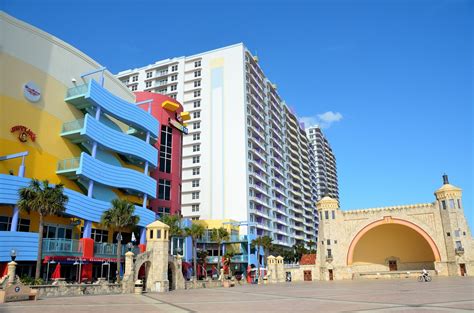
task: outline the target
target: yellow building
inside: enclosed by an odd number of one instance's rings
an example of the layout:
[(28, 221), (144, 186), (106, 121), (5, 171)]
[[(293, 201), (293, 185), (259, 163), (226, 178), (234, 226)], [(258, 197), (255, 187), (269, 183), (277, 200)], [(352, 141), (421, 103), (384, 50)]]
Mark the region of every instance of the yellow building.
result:
[[(135, 214), (140, 215), (139, 232), (143, 234), (146, 225), (155, 220), (155, 214), (146, 208), (147, 200), (156, 197), (156, 181), (150, 177), (148, 171), (157, 165), (158, 151), (147, 141), (127, 134), (130, 126), (156, 139), (160, 123), (149, 113), (136, 106), (134, 96), (126, 87), (101, 65), (77, 49), (53, 36), (0, 11), (0, 27), (2, 31), (2, 39), (0, 99), (0, 274), (10, 257), (10, 249), (17, 250), (18, 274), (31, 274), (37, 256), (38, 242), (38, 215), (19, 212), (16, 206), (18, 199), (18, 190), (28, 185), (31, 179), (48, 180), (51, 184), (63, 183), (69, 200), (66, 206), (66, 212), (59, 217), (46, 217), (42, 259), (49, 265), (50, 261), (61, 262), (67, 279), (72, 279), (76, 270), (73, 263), (82, 264), (82, 276), (90, 279), (101, 271), (102, 262), (115, 260), (117, 246), (113, 242), (116, 238), (113, 232), (99, 226), (101, 214), (110, 207), (110, 201), (115, 198), (127, 198), (137, 204)], [(122, 239), (125, 244), (131, 240), (129, 234)], [(143, 245), (145, 236), (141, 236)]]

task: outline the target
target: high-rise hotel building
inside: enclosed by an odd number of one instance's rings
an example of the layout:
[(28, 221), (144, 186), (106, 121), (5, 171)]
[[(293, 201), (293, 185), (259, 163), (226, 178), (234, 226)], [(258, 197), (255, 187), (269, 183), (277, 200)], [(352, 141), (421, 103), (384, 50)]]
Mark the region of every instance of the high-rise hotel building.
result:
[(313, 165), (314, 171), (314, 183), (316, 187), (316, 192), (318, 201), (327, 194), (334, 199), (339, 199), (338, 184), (336, 161), (333, 151), (327, 139), (319, 126), (314, 126), (307, 128), (306, 132), (313, 150), (314, 161)]
[(184, 111), (189, 111), (191, 116), (188, 126), (189, 133), (183, 138), (182, 215), (196, 219), (216, 220), (231, 219), (248, 223), (249, 227), (242, 227), (240, 232), (271, 236), (276, 244), (287, 246), (300, 242), (316, 241), (318, 221), (315, 205), (316, 196), (312, 187), (310, 172), (312, 150), (305, 132), (295, 115), (279, 96), (276, 85), (267, 79), (258, 62), (258, 57), (252, 55), (242, 43), (190, 56), (166, 59), (144, 67), (120, 72), (117, 76), (132, 91), (146, 91), (164, 94), (176, 99), (184, 105)]

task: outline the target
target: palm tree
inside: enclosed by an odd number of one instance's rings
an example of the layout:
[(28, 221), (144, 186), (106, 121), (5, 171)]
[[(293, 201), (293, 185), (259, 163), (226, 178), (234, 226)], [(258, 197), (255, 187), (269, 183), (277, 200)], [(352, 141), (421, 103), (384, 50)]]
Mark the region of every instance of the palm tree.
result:
[(117, 231), (119, 239), (117, 245), (117, 270), (119, 274), (116, 281), (120, 282), (121, 262), (120, 263), (122, 246), (121, 241), (122, 236), (121, 233), (127, 229), (134, 227), (138, 224), (139, 220), (139, 216), (133, 215), (135, 210), (135, 205), (126, 199), (115, 199), (111, 201), (112, 207), (107, 210), (103, 214), (101, 218), (101, 224), (105, 227), (113, 231)]
[(316, 250), (312, 249), (313, 246), (316, 246), (316, 243), (314, 241), (310, 240), (307, 244), (309, 248), (309, 253), (315, 253)]
[(211, 236), (211, 241), (216, 242), (218, 246), (218, 260), (217, 265), (218, 269), (218, 273), (220, 273), (221, 252), (222, 248), (222, 243), (226, 241), (229, 241), (230, 237), (230, 236), (229, 232), (223, 227), (221, 227), (217, 229), (212, 229)]
[(267, 236), (263, 236), (261, 245), (264, 251), (264, 253), (265, 265), (268, 266), (267, 263), (267, 259), (269, 255), (269, 251), (271, 250), (273, 246), (272, 242), (273, 240), (271, 237)]
[(205, 232), (205, 228), (201, 224), (193, 223), (190, 228), (185, 228), (185, 232), (186, 236), (190, 236), (192, 238), (193, 254), (193, 267), (194, 283), (196, 286), (197, 280), (197, 257), (196, 253), (197, 247), (197, 239), (201, 237), (204, 233)]
[(66, 211), (65, 206), (69, 199), (64, 193), (64, 188), (62, 184), (50, 186), (48, 180), (40, 181), (36, 179), (32, 179), (28, 187), (25, 187), (19, 190), (19, 200), (17, 204), (20, 210), (28, 213), (35, 212), (39, 214), (38, 252), (35, 275), (35, 279), (38, 279), (40, 275), (42, 256), (42, 246), (43, 236), (44, 220), (45, 216), (58, 215)]
[(169, 235), (170, 239), (169, 244), (169, 248), (170, 254), (172, 254), (171, 247), (171, 243), (174, 237), (182, 237), (184, 233), (182, 228), (181, 227), (181, 216), (177, 214), (173, 215), (165, 214), (160, 217), (160, 221), (169, 226)]

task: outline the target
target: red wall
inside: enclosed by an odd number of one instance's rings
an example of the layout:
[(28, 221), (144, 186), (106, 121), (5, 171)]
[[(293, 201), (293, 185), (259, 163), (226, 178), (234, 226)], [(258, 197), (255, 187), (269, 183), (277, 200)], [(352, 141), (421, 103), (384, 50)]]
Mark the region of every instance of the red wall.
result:
[[(157, 182), (158, 187), (158, 179), (165, 179), (171, 181), (171, 188), (170, 201), (154, 199), (150, 201), (150, 205), (153, 211), (158, 212), (158, 207), (169, 207), (171, 214), (181, 214), (181, 190), (182, 156), (182, 133), (176, 128), (169, 124), (168, 118), (176, 120), (175, 115), (181, 113), (183, 109), (182, 105), (174, 99), (163, 95), (149, 92), (136, 92), (136, 102), (140, 102), (146, 100), (153, 99), (152, 108), (152, 115), (160, 122), (160, 127), (159, 131), (160, 137), (155, 146), (159, 151), (160, 147), (161, 133), (161, 126), (166, 125), (172, 127), (172, 152), (171, 173), (160, 172), (158, 168), (151, 171), (151, 175)], [(160, 106), (166, 100), (179, 104), (178, 110), (174, 112), (167, 111)], [(148, 104), (142, 105), (140, 106), (147, 111)], [(157, 191), (157, 198), (158, 196), (158, 189)]]

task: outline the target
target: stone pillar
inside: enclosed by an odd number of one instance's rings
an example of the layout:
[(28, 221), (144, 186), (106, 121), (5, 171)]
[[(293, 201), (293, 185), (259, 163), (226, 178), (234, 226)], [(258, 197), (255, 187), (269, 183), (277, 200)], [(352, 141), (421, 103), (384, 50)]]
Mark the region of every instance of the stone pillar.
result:
[(8, 286), (9, 286), (15, 283), (16, 277), (16, 269), (17, 263), (13, 261), (12, 261), (8, 263)]
[(125, 266), (124, 277), (127, 276), (131, 276), (129, 275), (133, 274), (133, 261), (134, 253), (130, 251), (129, 251), (125, 253)]
[(283, 257), (279, 256), (278, 256), (275, 258), (276, 262), (276, 276), (277, 282), (285, 282), (285, 277), (286, 273), (285, 272), (283, 260), (284, 260)]
[(147, 240), (146, 251), (151, 253), (151, 265), (148, 274), (146, 284), (146, 290), (154, 292), (164, 292), (169, 291), (168, 271), (169, 239), (169, 226), (159, 221), (155, 221), (147, 226), (146, 237)]
[(267, 259), (268, 272), (267, 273), (267, 281), (270, 283), (276, 283), (277, 281), (277, 277), (276, 260), (274, 256), (273, 255), (269, 255)]

